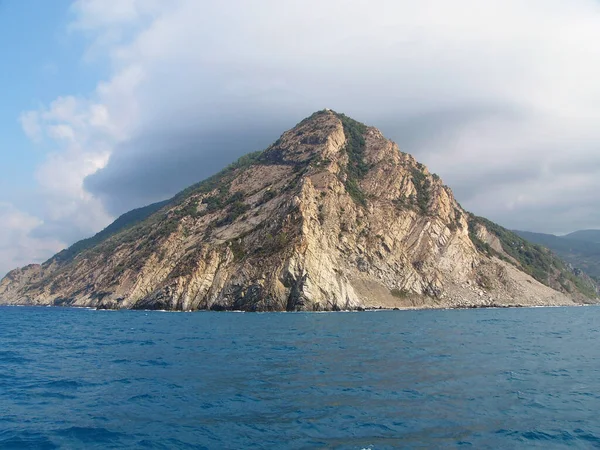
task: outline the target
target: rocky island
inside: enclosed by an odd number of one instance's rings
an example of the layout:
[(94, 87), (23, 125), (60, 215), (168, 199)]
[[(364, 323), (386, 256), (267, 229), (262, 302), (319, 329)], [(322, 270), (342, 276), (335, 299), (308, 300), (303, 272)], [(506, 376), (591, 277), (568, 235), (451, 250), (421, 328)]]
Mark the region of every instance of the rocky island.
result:
[(580, 275), (546, 249), (530, 243), (502, 227), (464, 211), (442, 180), (376, 130), (329, 109), (313, 114), (288, 131), (266, 150), (247, 155), (216, 175), (190, 187), (169, 200), (126, 213), (94, 237), (79, 242), (40, 265), (35, 264), (11, 271), (0, 283), (0, 304), (83, 306), (116, 309), (124, 308), (179, 310), (309, 311), (372, 308), (415, 308), (568, 305), (596, 302), (597, 287), (590, 279)]

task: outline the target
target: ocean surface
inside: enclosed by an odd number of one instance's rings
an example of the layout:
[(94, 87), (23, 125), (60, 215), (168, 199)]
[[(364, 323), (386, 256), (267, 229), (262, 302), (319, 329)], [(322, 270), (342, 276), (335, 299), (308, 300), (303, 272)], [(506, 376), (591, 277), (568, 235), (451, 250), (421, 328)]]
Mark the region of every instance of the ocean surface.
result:
[(600, 448), (600, 311), (599, 307), (325, 313), (179, 313), (87, 310), (83, 309), (0, 307), (0, 448), (54, 449), (58, 448), (239, 449), (250, 448), (293, 449), (316, 448), (363, 449), (414, 448)]

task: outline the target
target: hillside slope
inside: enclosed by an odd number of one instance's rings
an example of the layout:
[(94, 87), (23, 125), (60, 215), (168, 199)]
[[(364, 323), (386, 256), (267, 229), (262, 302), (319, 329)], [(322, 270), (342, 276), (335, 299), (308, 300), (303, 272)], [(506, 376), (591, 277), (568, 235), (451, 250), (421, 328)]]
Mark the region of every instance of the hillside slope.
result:
[(220, 173), (181, 192), (171, 200), (124, 221), (125, 226), (115, 226), (94, 241), (76, 247), (66, 255), (10, 272), (0, 283), (0, 301), (11, 304), (66, 305), (120, 308), (191, 310), (197, 309), (262, 311), (327, 310), (379, 307), (464, 307), (506, 305), (569, 305), (588, 301), (589, 292), (555, 261), (545, 264), (515, 257), (514, 249), (503, 249), (507, 241), (493, 237), (507, 230), (466, 213), (455, 200), (450, 189), (411, 156), (400, 151), (376, 129), (326, 109), (312, 115), (287, 132), (265, 151), (247, 155)]
[(538, 233), (523, 231), (515, 231), (515, 233), (529, 241), (543, 246), (549, 249), (577, 270), (580, 270), (584, 272), (597, 282), (600, 281), (600, 244), (593, 242), (579, 240), (566, 236), (558, 236), (550, 234)]
[(588, 229), (590, 230), (580, 230), (567, 234), (563, 238), (580, 241), (586, 242), (590, 242), (600, 244), (600, 230)]

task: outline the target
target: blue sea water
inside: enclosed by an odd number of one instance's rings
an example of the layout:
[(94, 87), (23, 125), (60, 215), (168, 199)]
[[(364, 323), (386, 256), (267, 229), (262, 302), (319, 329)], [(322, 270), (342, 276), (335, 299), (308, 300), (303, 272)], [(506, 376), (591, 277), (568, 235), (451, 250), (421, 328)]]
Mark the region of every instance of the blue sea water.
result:
[(253, 448), (291, 449), (320, 448), (361, 449), (416, 448), (600, 448), (600, 307), (367, 312), (357, 313), (177, 313), (0, 307), (0, 448), (69, 448), (230, 449)]

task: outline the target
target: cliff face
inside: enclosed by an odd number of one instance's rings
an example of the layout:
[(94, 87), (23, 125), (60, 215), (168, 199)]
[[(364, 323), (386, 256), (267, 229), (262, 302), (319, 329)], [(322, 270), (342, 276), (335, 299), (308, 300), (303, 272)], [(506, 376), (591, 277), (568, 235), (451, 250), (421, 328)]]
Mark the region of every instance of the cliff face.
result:
[[(182, 192), (168, 202), (135, 214), (135, 220), (120, 220), (123, 225), (71, 248), (41, 265), (33, 265), (10, 272), (0, 283), (0, 302), (12, 304), (58, 305), (179, 310), (226, 309), (256, 311), (352, 309), (362, 307), (433, 307), (572, 304), (586, 300), (576, 283), (554, 286), (540, 277), (533, 278), (523, 263), (503, 250), (500, 238), (482, 222), (473, 225), (473, 217), (463, 210), (442, 181), (376, 130), (326, 109), (304, 120), (264, 151), (248, 155), (218, 174)], [(560, 269), (548, 268), (548, 280)]]

